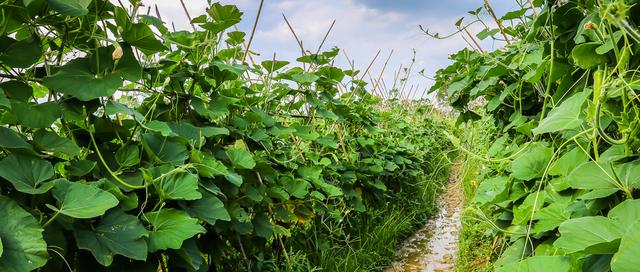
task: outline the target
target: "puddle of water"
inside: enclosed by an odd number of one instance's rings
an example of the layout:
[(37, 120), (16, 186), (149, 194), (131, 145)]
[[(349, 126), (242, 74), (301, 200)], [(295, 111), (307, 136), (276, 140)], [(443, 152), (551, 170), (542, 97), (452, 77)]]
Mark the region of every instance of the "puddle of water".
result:
[(459, 232), (461, 225), (460, 221), (462, 206), (462, 198), (460, 190), (457, 183), (449, 183), (445, 192), (439, 198), (437, 202), (440, 209), (437, 215), (429, 219), (427, 223), (411, 237), (404, 242), (402, 247), (398, 252), (396, 256), (397, 260), (392, 266), (384, 271), (386, 272), (437, 272), (454, 271), (455, 259), (457, 253)]

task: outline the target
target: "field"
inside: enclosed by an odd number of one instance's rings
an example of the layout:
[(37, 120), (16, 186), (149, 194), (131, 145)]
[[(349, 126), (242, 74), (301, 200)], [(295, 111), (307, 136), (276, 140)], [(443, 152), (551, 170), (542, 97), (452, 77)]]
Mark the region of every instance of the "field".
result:
[[(450, 65), (436, 72), (429, 94), (413, 96), (398, 88), (387, 89), (369, 72), (370, 67), (337, 67), (340, 48), (304, 50), (296, 61), (273, 59), (259, 61), (251, 46), (254, 32), (238, 32), (237, 25), (248, 18), (237, 6), (211, 3), (205, 14), (189, 14), (191, 30), (174, 30), (158, 14), (145, 13), (139, 1), (73, 0), (0, 0), (0, 271), (390, 271), (401, 243), (438, 211), (437, 197), (444, 190), (461, 190), (465, 200), (455, 266), (458, 271), (637, 271), (640, 266), (640, 201), (636, 200), (640, 183), (640, 101), (636, 92), (640, 91), (640, 0), (564, 1), (518, 1), (518, 8), (504, 14), (495, 14), (489, 2), (456, 23), (452, 34), (439, 34), (421, 28), (427, 40), (463, 35), (468, 47), (450, 56)], [(492, 40), (502, 45), (494, 51), (483, 50), (482, 42)], [(396, 78), (402, 87), (411, 69)], [(468, 32), (482, 24), (480, 33)]]

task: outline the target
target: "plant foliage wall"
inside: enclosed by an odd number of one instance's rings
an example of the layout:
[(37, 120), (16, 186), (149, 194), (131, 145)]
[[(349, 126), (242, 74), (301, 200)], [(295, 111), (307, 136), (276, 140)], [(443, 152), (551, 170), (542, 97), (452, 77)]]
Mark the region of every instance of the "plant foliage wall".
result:
[(0, 271), (76, 271), (188, 271), (269, 269), (256, 266), (263, 259), (286, 254), (285, 240), (301, 228), (320, 224), (317, 218), (333, 218), (341, 222), (351, 214), (383, 207), (400, 192), (414, 192), (416, 179), (430, 169), (427, 163), (446, 147), (433, 119), (422, 117), (428, 108), (423, 105), (409, 126), (406, 109), (392, 104), (380, 104), (381, 100), (367, 92), (360, 71), (333, 67), (338, 48), (319, 53), (305, 52), (298, 67), (276, 59), (253, 63), (254, 53), (245, 49), (246, 34), (232, 29), (241, 20), (242, 12), (232, 5), (212, 4), (205, 14), (192, 19), (193, 31), (174, 31), (162, 22), (159, 14), (144, 13), (139, 1), (131, 1), (133, 8), (102, 0), (19, 0), (0, 3), (0, 211)]
[[(491, 233), (500, 237), (508, 245), (494, 265), (500, 271), (629, 271), (638, 270), (640, 231), (640, 205), (637, 190), (640, 186), (640, 163), (638, 159), (640, 122), (638, 92), (639, 45), (640, 3), (632, 0), (570, 1), (534, 1), (538, 12), (532, 12), (530, 6), (507, 14), (499, 20), (504, 28), (486, 31), (496, 34), (501, 32), (510, 39), (503, 49), (488, 53), (463, 50), (452, 56), (453, 65), (439, 71), (434, 89), (460, 112), (460, 121), (478, 119), (483, 112), (492, 117), (499, 132), (484, 161), (488, 167), (480, 176), (482, 181), (473, 200), (476, 204), (490, 209), (493, 227)], [(472, 108), (472, 102), (484, 97), (482, 107)]]

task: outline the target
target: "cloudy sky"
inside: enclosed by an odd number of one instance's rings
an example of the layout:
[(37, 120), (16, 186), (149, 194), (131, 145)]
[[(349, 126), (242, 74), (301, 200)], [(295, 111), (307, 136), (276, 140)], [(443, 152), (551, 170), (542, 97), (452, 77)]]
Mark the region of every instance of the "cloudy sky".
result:
[[(432, 76), (436, 70), (445, 67), (448, 63), (447, 56), (465, 47), (466, 43), (458, 36), (443, 41), (427, 37), (419, 28), (419, 24), (436, 32), (449, 33), (455, 30), (454, 23), (463, 16), (471, 17), (466, 12), (482, 6), (483, 0), (265, 0), (251, 49), (262, 54), (257, 58), (272, 59), (274, 52), (280, 60), (294, 60), (301, 54), (297, 43), (283, 19), (283, 14), (287, 17), (307, 50), (315, 51), (334, 19), (336, 22), (323, 48), (328, 49), (337, 45), (354, 61), (357, 69), (364, 70), (379, 49), (380, 55), (371, 70), (372, 75), (378, 75), (389, 53), (395, 50), (383, 77), (387, 85), (391, 85), (395, 74), (401, 64), (406, 65), (410, 64), (415, 49), (416, 62), (407, 89), (411, 86), (422, 89), (429, 87), (433, 83), (429, 79), (419, 76), (417, 72), (424, 69), (425, 75)], [(188, 20), (178, 0), (142, 0), (146, 5), (152, 7), (157, 5), (166, 23), (174, 22), (177, 29), (189, 29)], [(250, 32), (259, 6), (259, 0), (222, 0), (226, 4), (235, 4), (244, 12), (243, 21), (238, 27), (241, 31)], [(204, 13), (208, 5), (206, 0), (185, 0), (189, 13), (194, 17)], [(489, 0), (499, 17), (507, 11), (518, 7), (514, 0)], [(348, 63), (345, 54), (339, 54), (336, 64), (346, 69)], [(485, 41), (481, 44), (486, 51), (501, 46), (490, 41)], [(485, 11), (482, 17), (489, 18)], [(478, 25), (476, 31), (482, 28)]]

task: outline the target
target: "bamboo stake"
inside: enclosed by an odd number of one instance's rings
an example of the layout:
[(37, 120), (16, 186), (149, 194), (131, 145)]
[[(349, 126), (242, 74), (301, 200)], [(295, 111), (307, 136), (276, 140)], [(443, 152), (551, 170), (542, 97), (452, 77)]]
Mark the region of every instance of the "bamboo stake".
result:
[(485, 52), (477, 41), (471, 33), (465, 28), (464, 29), (464, 30), (466, 33), (471, 39), (478, 48), (483, 55)]
[(265, 0), (261, 0), (259, 5), (255, 21), (254, 22), (252, 29), (251, 34), (248, 41), (246, 48), (246, 50), (242, 59), (242, 63), (244, 63), (248, 54), (249, 54), (251, 44), (256, 30), (257, 26), (261, 13), (264, 1)]
[(509, 39), (504, 30), (504, 28), (501, 22), (497, 17), (490, 5), (488, 1), (489, 0), (484, 0), (484, 3), (485, 7), (490, 14), (492, 16), (499, 28), (501, 33), (505, 39), (505, 41), (508, 43), (506, 44), (511, 44)]

